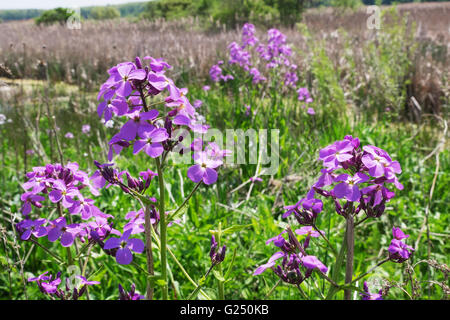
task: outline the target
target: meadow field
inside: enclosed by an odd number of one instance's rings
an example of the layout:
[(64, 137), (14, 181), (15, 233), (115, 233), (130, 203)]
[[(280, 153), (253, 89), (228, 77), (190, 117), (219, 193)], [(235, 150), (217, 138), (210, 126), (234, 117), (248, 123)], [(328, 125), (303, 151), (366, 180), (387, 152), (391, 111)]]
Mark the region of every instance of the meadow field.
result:
[(329, 299), (440, 300), (449, 298), (449, 176), (448, 125), (450, 58), (450, 2), (381, 7), (380, 29), (368, 29), (366, 8), (344, 13), (331, 8), (308, 10), (294, 28), (245, 24), (233, 30), (221, 25), (206, 30), (197, 18), (185, 18), (174, 21), (132, 21), (125, 19), (83, 21), (79, 30), (62, 25), (38, 26), (32, 21), (0, 22), (0, 130), (1, 134), (0, 209), (0, 299), (150, 299), (316, 300)]

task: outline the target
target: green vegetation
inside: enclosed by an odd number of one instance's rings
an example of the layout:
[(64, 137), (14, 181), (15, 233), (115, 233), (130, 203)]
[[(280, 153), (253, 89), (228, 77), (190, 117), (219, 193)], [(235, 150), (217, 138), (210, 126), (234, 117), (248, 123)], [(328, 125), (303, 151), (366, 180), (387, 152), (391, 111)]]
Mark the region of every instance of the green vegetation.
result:
[[(404, 187), (388, 205), (381, 219), (369, 219), (364, 228), (358, 228), (355, 235), (355, 278), (377, 263), (366, 258), (384, 256), (391, 239), (391, 226), (400, 226), (409, 236), (408, 241), (416, 250), (410, 263), (415, 266), (413, 276), (408, 264), (385, 263), (373, 275), (391, 285), (387, 299), (440, 299), (448, 297), (444, 286), (448, 284), (448, 270), (442, 264), (449, 264), (450, 234), (448, 209), (450, 174), (450, 151), (446, 148), (448, 96), (442, 96), (442, 110), (424, 110), (414, 118), (407, 102), (413, 68), (412, 60), (418, 49), (405, 24), (397, 19), (396, 26), (381, 30), (376, 42), (356, 43), (351, 36), (340, 30), (337, 36), (344, 39), (339, 50), (329, 51), (325, 41), (313, 41), (312, 31), (302, 24), (298, 25), (307, 45), (305, 49), (294, 48), (295, 53), (303, 58), (299, 82), (310, 90), (316, 115), (309, 115), (296, 98), (283, 94), (281, 90), (272, 90), (269, 95), (261, 95), (262, 89), (247, 82), (232, 81), (220, 86), (185, 72), (174, 57), (166, 60), (174, 66), (174, 73), (180, 74), (176, 85), (189, 88), (189, 100), (200, 99), (203, 103), (200, 109), (214, 129), (240, 128), (244, 129), (275, 128), (280, 130), (280, 166), (276, 175), (262, 176), (263, 182), (239, 187), (257, 173), (257, 165), (226, 166), (220, 169), (218, 183), (209, 188), (202, 188), (189, 200), (180, 225), (175, 224), (169, 228), (168, 244), (192, 278), (198, 281), (210, 266), (208, 254), (211, 231), (235, 226), (221, 238), (228, 247), (227, 265), (236, 249), (235, 262), (224, 285), (224, 298), (229, 299), (264, 299), (279, 279), (269, 271), (263, 276), (255, 277), (251, 274), (274, 253), (264, 242), (282, 231), (284, 205), (294, 204), (303, 197), (317, 177), (320, 167), (317, 156), (320, 149), (350, 134), (361, 139), (361, 143), (379, 146), (402, 164), (402, 174), (398, 176)], [(65, 159), (77, 162), (83, 170), (94, 171), (93, 160), (105, 161), (108, 148), (107, 142), (122, 124), (107, 129), (99, 120), (96, 111), (98, 84), (107, 79), (106, 70), (91, 69), (98, 74), (92, 89), (86, 89), (82, 78), (76, 87), (54, 81), (33, 82), (24, 80), (9, 83), (12, 99), (0, 98), (0, 112), (12, 121), (0, 125), (1, 139), (0, 257), (0, 299), (45, 299), (35, 284), (26, 283), (27, 278), (49, 271), (54, 275), (62, 269), (56, 260), (31, 242), (18, 240), (13, 224), (20, 218), (20, 195), (25, 173), (35, 166), (58, 161), (58, 147), (62, 148)], [(139, 292), (144, 294), (147, 277), (133, 265), (118, 265), (113, 258), (95, 248), (95, 258), (89, 261), (87, 278), (102, 283), (89, 289), (90, 299), (117, 299), (119, 282), (128, 289), (133, 281)], [(165, 177), (167, 185), (166, 207), (170, 210), (174, 202), (181, 203), (195, 184), (186, 178), (187, 167), (170, 162), (170, 171)], [(138, 207), (130, 207), (130, 198), (118, 188), (103, 189), (101, 196), (95, 199), (100, 209), (117, 217), (116, 223), (122, 226), (124, 214)], [(317, 224), (318, 228), (336, 236), (330, 237), (332, 247), (339, 248), (337, 241), (344, 231), (343, 219), (334, 212), (332, 203), (326, 202)], [(172, 262), (168, 271), (170, 282), (169, 298), (186, 299), (195, 288)], [(136, 176), (141, 169), (148, 167), (148, 157), (141, 154), (135, 157), (130, 149), (115, 159), (117, 166)], [(286, 285), (278, 285), (268, 299), (300, 299), (299, 292)], [(327, 282), (320, 280), (303, 284), (305, 293), (310, 299), (320, 299)], [(333, 252), (319, 245), (313, 237), (315, 255), (328, 266), (337, 258)], [(218, 298), (217, 283), (221, 275), (213, 274), (203, 285), (203, 289), (211, 298)], [(41, 244), (66, 258), (67, 250), (42, 238)], [(140, 268), (145, 268), (145, 257), (136, 254), (134, 260)], [(92, 127), (89, 135), (80, 134), (84, 123)], [(158, 187), (153, 181), (148, 194), (157, 194)], [(361, 57), (352, 53), (357, 45), (363, 50)], [(53, 118), (60, 130), (51, 131)], [(339, 55), (341, 63), (334, 63), (332, 55)], [(67, 132), (74, 132), (74, 139), (64, 138)], [(245, 105), (251, 105), (252, 113), (247, 116)], [(208, 92), (201, 89), (206, 83), (212, 87)], [(223, 53), (216, 59), (226, 59)], [(410, 296), (412, 283), (415, 293)], [(57, 68), (57, 63), (46, 66)], [(335, 298), (342, 298), (341, 291)]]

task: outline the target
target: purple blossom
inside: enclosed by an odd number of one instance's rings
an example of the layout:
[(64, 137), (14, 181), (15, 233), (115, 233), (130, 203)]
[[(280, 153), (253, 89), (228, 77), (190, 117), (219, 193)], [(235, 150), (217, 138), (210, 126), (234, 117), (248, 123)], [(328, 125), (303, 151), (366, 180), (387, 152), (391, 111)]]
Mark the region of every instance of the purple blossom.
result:
[(201, 181), (208, 185), (215, 183), (217, 181), (218, 175), (215, 169), (223, 164), (222, 160), (212, 158), (206, 151), (200, 151), (195, 153), (193, 157), (196, 164), (188, 169), (187, 175), (193, 182), (197, 183)]
[(147, 155), (153, 158), (159, 157), (163, 153), (164, 149), (161, 143), (167, 140), (169, 136), (165, 128), (158, 128), (152, 127), (151, 129), (143, 130), (144, 129), (139, 130), (139, 137), (143, 139), (135, 140), (133, 154), (136, 154), (143, 150)]
[(382, 295), (382, 290), (380, 289), (378, 293), (370, 293), (369, 290), (367, 282), (364, 282), (363, 288), (364, 288), (365, 293), (360, 293), (362, 300), (383, 300)]
[(131, 250), (137, 253), (142, 253), (144, 250), (144, 244), (142, 240), (134, 238), (128, 238), (131, 234), (131, 229), (124, 231), (123, 235), (119, 238), (110, 238), (105, 242), (104, 249), (109, 249), (118, 248), (116, 255), (116, 259), (117, 263), (126, 265), (131, 263), (133, 259)]

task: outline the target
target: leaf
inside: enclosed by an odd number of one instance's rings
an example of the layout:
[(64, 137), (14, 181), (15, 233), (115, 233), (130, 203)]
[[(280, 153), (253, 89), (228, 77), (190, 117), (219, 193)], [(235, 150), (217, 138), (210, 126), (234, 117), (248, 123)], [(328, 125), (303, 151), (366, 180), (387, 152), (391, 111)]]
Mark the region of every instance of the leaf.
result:
[(215, 270), (213, 270), (213, 274), (216, 278), (218, 280), (222, 282), (226, 281), (225, 280), (225, 278), (221, 275), (219, 271)]

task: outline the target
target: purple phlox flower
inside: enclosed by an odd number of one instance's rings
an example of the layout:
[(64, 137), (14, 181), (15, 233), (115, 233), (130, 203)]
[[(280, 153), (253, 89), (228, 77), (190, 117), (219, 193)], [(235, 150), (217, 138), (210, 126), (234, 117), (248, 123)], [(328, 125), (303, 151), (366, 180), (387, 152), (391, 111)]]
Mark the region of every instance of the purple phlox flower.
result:
[(130, 292), (125, 292), (125, 291), (122, 286), (122, 285), (119, 284), (119, 300), (140, 300), (145, 299), (145, 297), (135, 292), (136, 287), (134, 283), (131, 286), (131, 288)]
[(257, 68), (251, 68), (249, 72), (249, 73), (252, 77), (252, 83), (255, 84), (259, 83), (260, 82), (265, 81), (268, 79), (263, 76), (262, 75)]
[[(47, 178), (44, 176), (38, 176), (36, 175), (32, 177), (31, 176), (30, 180), (21, 185), (24, 190), (28, 190), (31, 188), (33, 189), (28, 193), (26, 194), (33, 194), (35, 195), (42, 191), (47, 187), (48, 183)], [(21, 200), (24, 201), (26, 200)]]
[(322, 175), (320, 176), (318, 180), (313, 186), (314, 187), (320, 188), (328, 186), (334, 183), (335, 176), (332, 174), (333, 170), (334, 169), (321, 169), (321, 171)]
[(245, 23), (242, 28), (242, 48), (244, 48), (247, 46), (253, 46), (259, 41), (255, 36), (255, 31), (256, 33), (255, 27), (253, 24), (249, 23)]
[(149, 84), (155, 93), (160, 92), (161, 92), (166, 89), (169, 91), (169, 95), (171, 99), (175, 101), (179, 99), (180, 97), (180, 90), (177, 88), (172, 80), (168, 78), (163, 74), (159, 73), (149, 72), (147, 79), (148, 79)]
[(86, 125), (82, 125), (82, 133), (87, 134), (90, 132), (91, 126), (88, 124), (84, 124)]
[(58, 272), (54, 280), (52, 280), (53, 276), (51, 274), (45, 281), (47, 282), (45, 282), (38, 280), (37, 282), (40, 290), (45, 294), (54, 294), (56, 293), (61, 282), (61, 272)]
[(123, 97), (117, 97), (117, 98), (109, 100), (102, 101), (98, 106), (97, 111), (98, 115), (100, 118), (104, 117), (104, 121), (106, 122), (110, 120), (111, 120), (113, 114), (115, 114), (119, 116), (126, 114), (128, 111), (128, 106), (127, 100)]
[(340, 199), (344, 198), (351, 202), (360, 201), (361, 193), (357, 184), (363, 183), (369, 180), (369, 177), (363, 173), (357, 172), (353, 177), (347, 174), (341, 174), (335, 178), (335, 182), (340, 182), (334, 187), (333, 191), (335, 196)]
[(77, 224), (73, 224), (67, 225), (66, 218), (64, 217), (60, 217), (54, 220), (48, 222), (51, 224), (47, 228), (48, 234), (47, 234), (49, 242), (54, 242), (60, 238), (61, 246), (68, 247), (72, 245), (76, 237), (80, 230)]
[(295, 88), (297, 84), (298, 80), (298, 77), (296, 72), (294, 71), (289, 71), (285, 73), (285, 84), (287, 85)]
[[(301, 235), (305, 235), (308, 237), (314, 237), (316, 238), (320, 236), (320, 234), (318, 231), (314, 230), (312, 226), (304, 226), (299, 229), (296, 229), (295, 232), (296, 234)], [(323, 233), (325, 232), (321, 231), (322, 234), (325, 234)]]
[(298, 96), (298, 100), (301, 101), (306, 101), (304, 102), (309, 103), (313, 102), (313, 99), (312, 99), (308, 90), (306, 87), (302, 87), (304, 88), (300, 88), (297, 90)]
[(26, 216), (27, 215), (31, 212), (32, 206), (32, 205), (38, 208), (42, 208), (42, 204), (40, 202), (45, 200), (45, 197), (38, 195), (34, 194), (31, 192), (25, 192), (25, 193), (21, 195), (21, 199), (24, 203), (21, 208), (21, 210), (22, 214)]
[(109, 144), (108, 161), (112, 161), (113, 156), (114, 154), (119, 155), (123, 148), (127, 148), (130, 146), (130, 142), (126, 141), (121, 137), (120, 132), (119, 132), (111, 138)]
[(106, 237), (107, 235), (112, 234), (119, 236), (121, 236), (121, 235), (120, 231), (116, 230), (117, 229), (112, 228), (112, 223), (108, 223), (108, 222), (107, 218), (101, 217), (95, 217), (95, 221), (92, 221), (88, 222), (88, 226), (91, 232), (92, 230), (96, 231), (98, 236), (102, 238)]
[(73, 207), (69, 208), (69, 212), (72, 214), (81, 214), (82, 219), (86, 220), (90, 218), (93, 214), (92, 213), (92, 209), (94, 206), (94, 201), (91, 199), (86, 199), (80, 194), (79, 193), (78, 198), (79, 200), (74, 202)]
[(375, 146), (368, 145), (363, 147), (365, 154), (363, 155), (361, 160), (368, 169), (371, 176), (378, 178), (384, 175), (388, 179), (394, 179), (396, 174), (400, 174), (402, 172), (401, 167), (398, 161), (392, 161), (392, 160), (387, 152)]
[(300, 199), (296, 204), (292, 205), (285, 206), (284, 209), (287, 210), (282, 216), (282, 218), (286, 218), (296, 211), (297, 211), (301, 210), (301, 206), (302, 202), (306, 199)]
[(70, 132), (69, 132), (65, 134), (65, 137), (68, 139), (73, 139), (74, 137), (74, 135)]
[(133, 154), (136, 154), (143, 150), (147, 155), (153, 158), (159, 157), (163, 153), (164, 149), (161, 143), (167, 140), (169, 136), (165, 128), (157, 128), (153, 127), (151, 128), (145, 128), (145, 130), (142, 128), (139, 129), (139, 137), (142, 138), (135, 141), (134, 145)]
[(125, 97), (129, 96), (133, 90), (130, 80), (144, 80), (146, 77), (146, 71), (142, 69), (136, 69), (136, 67), (133, 63), (129, 62), (127, 63), (123, 63), (118, 65), (117, 70), (120, 76), (120, 80), (115, 85), (117, 88), (115, 92), (118, 96)]
[(33, 235), (38, 238), (47, 235), (47, 229), (43, 226), (47, 221), (46, 219), (40, 218), (41, 219), (31, 220), (24, 220), (19, 223), (18, 228), (23, 232), (20, 236), (21, 240), (27, 240), (29, 239), (31, 235)]
[(272, 255), (266, 264), (264, 264), (258, 267), (253, 274), (254, 275), (258, 275), (262, 273), (266, 270), (275, 266), (276, 262), (276, 260), (283, 257), (284, 258), (288, 257), (286, 256), (288, 255), (284, 252), (280, 251)]
[(100, 282), (98, 281), (89, 281), (84, 277), (81, 275), (79, 275), (75, 276), (81, 280), (81, 286), (90, 285), (100, 284)]
[(316, 268), (322, 272), (322, 273), (326, 273), (328, 270), (328, 268), (315, 256), (309, 255), (301, 258), (301, 261), (304, 266), (309, 269), (316, 269)]
[(409, 237), (409, 235), (405, 235), (405, 234), (401, 229), (394, 226), (392, 230), (393, 234), (393, 237), (398, 240), (400, 240), (405, 239)]
[(147, 112), (140, 113), (137, 111), (126, 115), (130, 120), (125, 123), (122, 127), (117, 137), (129, 141), (135, 140), (137, 133), (147, 130), (151, 130), (154, 126), (147, 122), (156, 118), (159, 114), (158, 110), (153, 109)]
[(50, 271), (47, 271), (37, 277), (32, 277), (28, 278), (28, 282), (41, 281), (47, 281), (52, 278), (50, 277), (52, 276), (46, 276), (46, 274)]
[(221, 150), (219, 146), (214, 142), (209, 142), (205, 149), (206, 154), (207, 152), (208, 157), (210, 157), (215, 160), (222, 160), (223, 158), (231, 155), (232, 151), (228, 150)]
[(66, 208), (69, 208), (73, 206), (75, 202), (74, 199), (75, 197), (79, 197), (81, 196), (78, 188), (72, 187), (67, 186), (64, 181), (58, 179), (53, 182), (53, 190), (49, 194), (49, 198), (51, 202), (56, 203), (62, 201), (62, 205)]
[(251, 57), (248, 51), (243, 50), (241, 46), (240, 46), (235, 42), (233, 42), (228, 45), (230, 58), (229, 63), (230, 65), (235, 64), (239, 64), (240, 67), (244, 68), (245, 71), (249, 70), (249, 66), (251, 65), (250, 60)]
[(202, 87), (202, 90), (206, 92), (210, 90), (212, 88), (208, 85), (206, 85)]
[(314, 109), (310, 107), (309, 109), (308, 107), (307, 113), (310, 115), (315, 115), (315, 110)]
[(250, 105), (246, 105), (244, 106), (246, 110), (245, 113), (246, 116), (249, 116), (251, 112), (251, 107)]
[(188, 169), (187, 175), (193, 182), (197, 183), (201, 181), (208, 185), (215, 183), (217, 181), (218, 175), (215, 169), (224, 163), (219, 159), (215, 159), (209, 156), (207, 152), (203, 151), (198, 152), (194, 153), (193, 158), (196, 164)]
[(164, 70), (165, 68), (169, 69), (173, 67), (170, 65), (161, 58), (158, 58), (156, 59), (150, 56), (146, 56), (142, 59), (146, 60), (150, 60), (150, 66), (152, 71), (155, 72), (160, 73), (166, 71)]
[(378, 293), (370, 293), (369, 290), (367, 282), (364, 282), (363, 286), (365, 293), (360, 293), (362, 300), (383, 300), (382, 295), (382, 290), (380, 289)]
[(411, 255), (414, 250), (414, 248), (408, 245), (402, 241), (397, 239), (392, 239), (392, 240), (388, 249), (389, 253), (389, 257), (391, 261), (398, 263), (401, 263), (407, 260)]
[(351, 141), (347, 140), (337, 141), (335, 143), (324, 148), (319, 151), (319, 159), (323, 161), (324, 166), (332, 170), (340, 168), (342, 163), (351, 160), (353, 157), (354, 146), (353, 146)]
[(109, 249), (118, 248), (116, 255), (116, 259), (117, 263), (126, 265), (131, 263), (133, 258), (131, 250), (137, 253), (142, 253), (144, 250), (144, 244), (142, 240), (135, 238), (128, 238), (131, 234), (131, 229), (124, 231), (123, 235), (119, 238), (110, 238), (105, 242), (104, 249)]
[(203, 102), (200, 100), (198, 99), (194, 101), (193, 106), (193, 107), (197, 109), (198, 108), (202, 106)]

